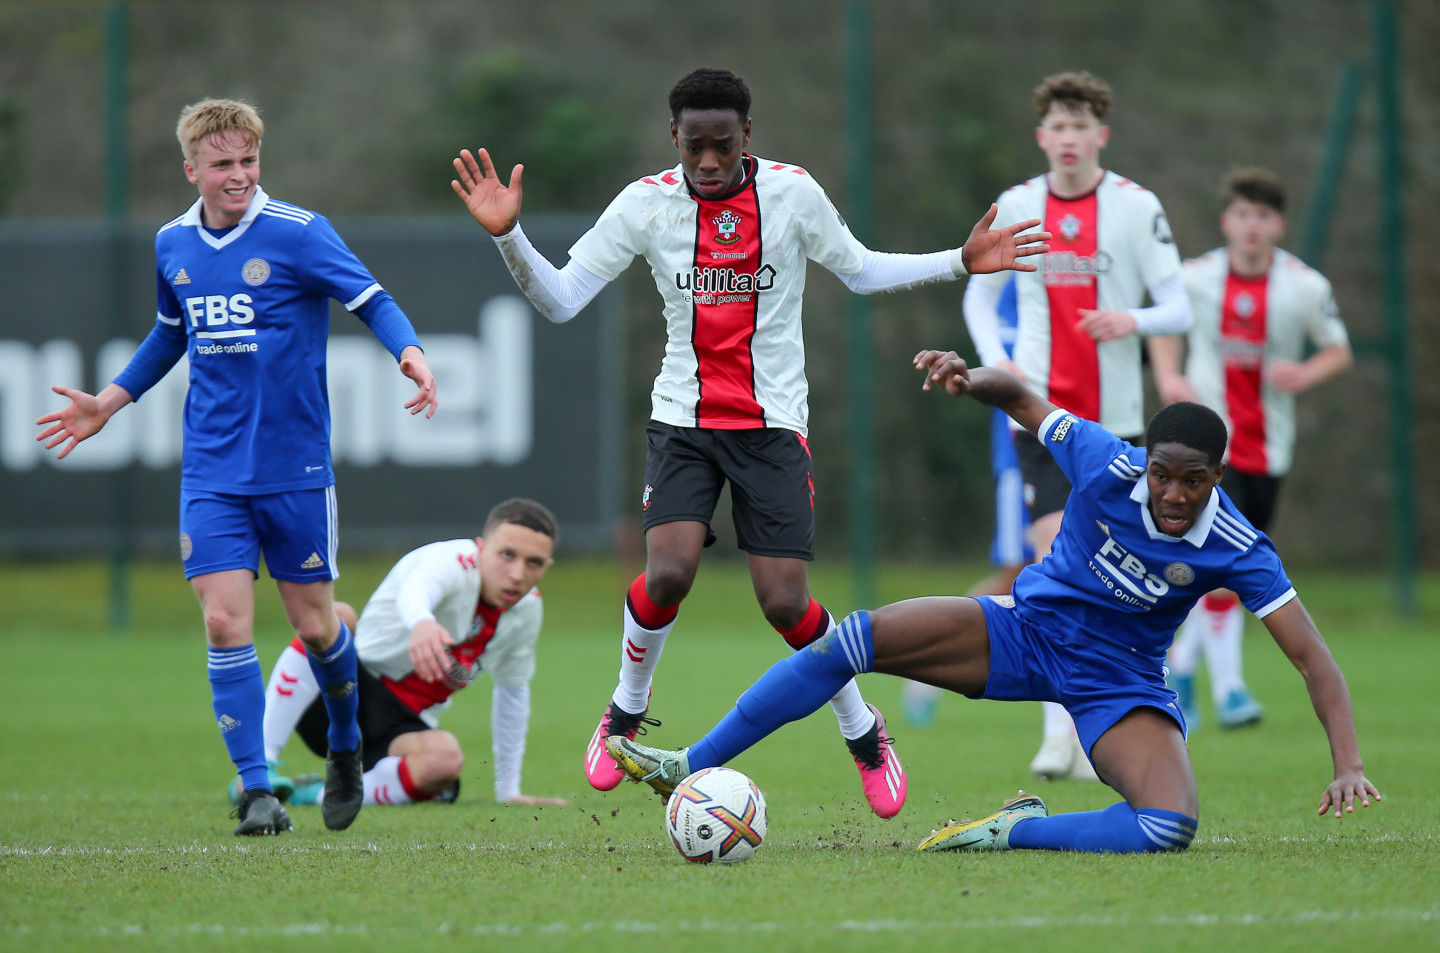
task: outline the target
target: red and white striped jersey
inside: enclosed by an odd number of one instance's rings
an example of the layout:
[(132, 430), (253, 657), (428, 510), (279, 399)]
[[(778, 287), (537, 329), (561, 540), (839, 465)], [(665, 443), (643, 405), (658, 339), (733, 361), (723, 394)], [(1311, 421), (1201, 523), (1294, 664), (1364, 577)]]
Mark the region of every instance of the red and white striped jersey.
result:
[(1294, 395), (1266, 385), (1265, 366), (1273, 360), (1302, 361), (1307, 338), (1317, 349), (1349, 342), (1327, 279), (1293, 255), (1276, 248), (1269, 272), (1253, 278), (1232, 273), (1226, 248), (1219, 248), (1184, 263), (1184, 280), (1195, 320), (1188, 337), (1186, 373), (1200, 400), (1225, 417), (1230, 428), (1229, 465), (1249, 475), (1283, 476), (1291, 466), (1295, 433)]
[[(1044, 173), (1014, 187), (999, 196), (995, 228), (1032, 218), (1043, 219), (1042, 228), (1051, 232), (1050, 249), (1037, 272), (1016, 272), (1018, 317), (1014, 359), (1034, 392), (1077, 416), (1095, 421), (1116, 435), (1131, 436), (1144, 432), (1140, 335), (1134, 334), (1099, 344), (1077, 328), (1079, 309), (1126, 310), (1142, 306), (1146, 290), (1179, 273), (1181, 265), (1163, 209), (1156, 195), (1116, 173), (1106, 171), (1097, 187), (1085, 195), (1065, 200), (1051, 193)], [(1009, 271), (998, 276), (976, 276), (1004, 281)]]
[(841, 275), (859, 272), (865, 252), (823, 190), (803, 168), (746, 155), (744, 183), (726, 196), (710, 200), (691, 193), (680, 166), (636, 181), (621, 192), (592, 227), (569, 251), (572, 259), (606, 282), (615, 279), (638, 254), (646, 258), (663, 299), (668, 338), (664, 359), (652, 393), (652, 418), (676, 426), (728, 429), (782, 428), (808, 434), (808, 397), (801, 318), (807, 258)]
[[(455, 539), (427, 544), (403, 556), (381, 582), (362, 612), (355, 633), (357, 653), (362, 664), (383, 681), (398, 698), (433, 727), (455, 691), (462, 689), (486, 670), (497, 684), (515, 687), (527, 686), (535, 673), (535, 650), (544, 614), (539, 591), (534, 588), (507, 611), (486, 607), (479, 600), (481, 580), (475, 539)], [(428, 683), (416, 676), (410, 654), (410, 632), (397, 609), (396, 600), (406, 587), (417, 587), (426, 593), (435, 619), (458, 643), (447, 650), (453, 662), (442, 680)]]

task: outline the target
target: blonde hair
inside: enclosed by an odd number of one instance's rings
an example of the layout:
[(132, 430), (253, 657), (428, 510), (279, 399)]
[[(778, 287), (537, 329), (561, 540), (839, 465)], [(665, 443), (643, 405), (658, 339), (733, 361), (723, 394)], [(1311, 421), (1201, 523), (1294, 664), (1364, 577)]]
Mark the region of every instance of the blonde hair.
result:
[(1079, 72), (1068, 71), (1046, 77), (1033, 91), (1037, 112), (1042, 121), (1047, 116), (1052, 106), (1058, 104), (1068, 111), (1083, 112), (1087, 106), (1096, 119), (1102, 119), (1112, 104), (1112, 91), (1107, 83), (1086, 71)]
[(176, 135), (186, 160), (192, 160), (200, 143), (213, 137), (234, 133), (238, 133), (251, 140), (257, 149), (263, 137), (264, 125), (255, 107), (248, 102), (228, 99), (206, 99), (186, 106), (182, 111), (176, 129)]

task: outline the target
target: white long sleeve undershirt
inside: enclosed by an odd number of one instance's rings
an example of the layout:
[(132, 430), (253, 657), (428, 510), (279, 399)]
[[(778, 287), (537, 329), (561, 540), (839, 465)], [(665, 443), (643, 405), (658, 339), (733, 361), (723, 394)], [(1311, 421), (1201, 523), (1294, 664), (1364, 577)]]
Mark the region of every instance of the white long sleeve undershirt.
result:
[[(1004, 284), (1003, 280), (977, 276), (968, 283), (962, 302), (962, 308), (967, 328), (982, 364), (990, 367), (1008, 359), (999, 334), (1000, 321), (997, 308)], [(1185, 291), (1182, 276), (1177, 273), (1147, 288), (1153, 303), (1150, 307), (1126, 309), (1137, 321), (1137, 332), (1148, 335), (1172, 335), (1187, 332), (1193, 322), (1188, 296)]]
[[(493, 238), (518, 286), (542, 316), (554, 323), (563, 323), (574, 317), (598, 295), (607, 282), (573, 260), (558, 269), (535, 248), (517, 221), (511, 232)], [(903, 290), (939, 282), (956, 280), (966, 274), (959, 248), (925, 254), (909, 254), (866, 251), (859, 272), (837, 275), (852, 292), (867, 294)]]

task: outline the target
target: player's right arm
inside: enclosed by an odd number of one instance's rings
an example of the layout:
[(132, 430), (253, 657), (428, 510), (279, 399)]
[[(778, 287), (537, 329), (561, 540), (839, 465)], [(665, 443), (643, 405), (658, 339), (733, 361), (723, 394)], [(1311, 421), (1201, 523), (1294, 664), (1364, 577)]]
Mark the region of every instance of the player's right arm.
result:
[(924, 350), (914, 356), (914, 366), (926, 374), (922, 390), (930, 390), (933, 384), (938, 384), (953, 396), (968, 396), (983, 404), (1002, 410), (1030, 433), (1036, 434), (1048, 416), (1056, 411), (1057, 407), (1028, 389), (1019, 378), (1005, 370), (986, 367), (972, 369), (953, 351)]
[(447, 591), (447, 578), (457, 571), (451, 566), (455, 561), (446, 557), (423, 560), (406, 574), (397, 589), (394, 602), (397, 616), (410, 635), (409, 655), (416, 674), (425, 681), (432, 682), (442, 678), (452, 662), (446, 650), (457, 642), (435, 616), (435, 611)]
[(966, 326), (981, 362), (984, 366), (995, 367), (1008, 371), (1023, 380), (1023, 374), (1007, 353), (1000, 334), (1001, 320), (998, 307), (1006, 282), (1014, 279), (1004, 271), (987, 275), (973, 276), (967, 284), (962, 300), (962, 309)]
[(133, 398), (126, 390), (112, 382), (97, 395), (58, 385), (52, 386), (52, 391), (69, 399), (71, 403), (59, 411), (42, 416), (35, 421), (37, 426), (51, 425), (36, 436), (36, 440), (47, 440), (46, 449), (52, 449), (68, 439), (68, 443), (56, 456), (62, 460), (82, 441), (100, 431), (114, 413), (124, 406), (132, 402)]
[(1180, 401), (1193, 401), (1197, 399), (1195, 391), (1189, 380), (1182, 372), (1182, 338), (1177, 335), (1158, 335), (1149, 337), (1146, 341), (1156, 385), (1162, 403), (1168, 404)]
[(1372, 796), (1377, 801), (1383, 799), (1375, 787), (1365, 776), (1359, 752), (1350, 695), (1344, 677), (1313, 621), (1297, 597), (1261, 618), (1276, 642), (1304, 678), (1316, 713), (1326, 732), (1330, 745), (1334, 767), (1334, 779), (1322, 795), (1317, 813), (1322, 815), (1331, 810), (1336, 818), (1353, 811), (1357, 798), (1363, 807), (1368, 807)]
[(509, 187), (502, 185), (486, 149), (478, 150), (479, 161), (466, 149), (453, 163), (459, 178), (452, 180), (452, 187), (475, 219), (490, 233), (516, 283), (540, 314), (552, 323), (563, 323), (576, 315), (596, 297), (607, 281), (573, 260), (558, 270), (533, 246), (518, 222), (522, 196), (521, 179), (524, 166), (516, 165), (512, 171)]

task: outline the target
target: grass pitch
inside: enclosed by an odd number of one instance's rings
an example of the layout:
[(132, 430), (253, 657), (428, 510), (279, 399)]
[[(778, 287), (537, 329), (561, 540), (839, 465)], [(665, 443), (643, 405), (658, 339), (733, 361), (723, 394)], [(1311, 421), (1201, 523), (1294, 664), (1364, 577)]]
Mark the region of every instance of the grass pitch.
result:
[[(602, 795), (584, 785), (580, 756), (614, 684), (620, 599), (631, 575), (610, 563), (558, 564), (545, 582), (546, 615), (524, 778), (525, 792), (570, 797), (568, 808), (502, 808), (491, 797), (488, 682), (461, 694), (445, 721), (469, 754), (458, 804), (366, 809), (350, 832), (325, 832), (315, 808), (293, 807), (294, 834), (257, 840), (233, 838), (223, 792), (232, 772), (210, 714), (204, 647), (193, 597), (173, 565), (136, 567), (134, 630), (121, 636), (105, 630), (105, 579), (100, 565), (5, 566), (0, 574), (0, 948), (7, 950), (121, 950), (612, 949), (903, 950), (1036, 948), (1046, 950), (1433, 950), (1440, 947), (1440, 753), (1434, 726), (1440, 580), (1426, 579), (1419, 619), (1396, 619), (1383, 580), (1303, 575), (1297, 583), (1351, 682), (1367, 772), (1386, 800), (1340, 823), (1313, 815), (1330, 773), (1329, 753), (1299, 677), (1252, 619), (1246, 673), (1268, 716), (1258, 728), (1222, 733), (1208, 705), (1191, 745), (1201, 792), (1201, 832), (1184, 855), (1124, 857), (1021, 852), (991, 855), (921, 856), (912, 849), (939, 821), (988, 813), (1018, 788), (1039, 789), (1055, 812), (1103, 808), (1117, 798), (1099, 784), (1033, 784), (1025, 767), (1039, 739), (1038, 708), (945, 697), (932, 727), (906, 726), (895, 679), (866, 675), (860, 687), (886, 711), (911, 780), (908, 806), (886, 823), (865, 808), (855, 772), (827, 711), (787, 728), (734, 762), (760, 784), (770, 804), (770, 835), (755, 860), (730, 868), (685, 865), (663, 836), (660, 801), (633, 784)], [(756, 609), (741, 563), (708, 561), (658, 668), (652, 713), (664, 721), (649, 740), (677, 746), (697, 739), (784, 648)], [(882, 598), (962, 591), (982, 567), (892, 569), (882, 579)], [(259, 583), (257, 641), (266, 670), (289, 638), (272, 585)], [(389, 564), (350, 562), (336, 592), (362, 604)], [(818, 566), (812, 589), (838, 612), (849, 608), (844, 575)], [(297, 741), (287, 751), (288, 771), (315, 770), (319, 765)]]

